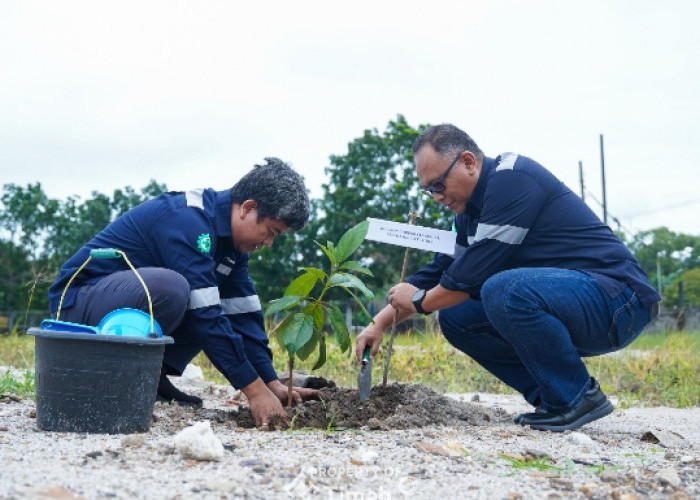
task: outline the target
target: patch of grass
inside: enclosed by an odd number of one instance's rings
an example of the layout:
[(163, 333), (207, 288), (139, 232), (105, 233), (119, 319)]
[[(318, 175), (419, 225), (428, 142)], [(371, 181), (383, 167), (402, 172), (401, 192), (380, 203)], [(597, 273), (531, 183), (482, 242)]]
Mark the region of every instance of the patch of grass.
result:
[(0, 366), (10, 366), (20, 370), (33, 370), (34, 366), (34, 337), (27, 335), (5, 334), (7, 335), (0, 335)]
[(23, 372), (19, 372), (11, 370), (6, 370), (0, 377), (0, 399), (7, 394), (33, 398), (35, 394), (35, 377), (33, 372), (29, 370)]
[(524, 458), (501, 454), (500, 457), (508, 462), (514, 469), (534, 469), (540, 471), (561, 471), (561, 468), (551, 464), (548, 456), (533, 458)]
[(644, 334), (627, 348), (613, 354), (585, 360), (589, 370), (600, 382), (604, 392), (617, 395), (621, 406), (655, 406), (688, 407), (700, 405), (700, 386), (697, 382), (700, 371), (700, 332), (686, 333), (673, 332), (665, 334)]
[[(617, 353), (585, 359), (590, 373), (600, 381), (605, 394), (618, 397), (620, 407), (637, 406), (658, 406), (685, 407), (700, 406), (700, 386), (697, 375), (700, 371), (700, 332), (673, 333), (643, 334), (630, 346)], [(396, 336), (388, 382), (419, 383), (439, 392), (474, 392), (510, 394), (514, 392), (468, 357), (451, 346), (438, 332), (430, 331), (426, 333), (411, 331)], [(342, 353), (334, 342), (328, 342), (327, 363), (314, 373), (345, 387), (356, 387), (359, 367), (354, 358), (354, 351)], [(0, 335), (0, 366), (12, 366), (19, 370), (32, 370), (34, 366), (34, 339), (30, 335)], [(202, 368), (205, 378), (215, 383), (226, 384), (226, 380), (201, 352), (193, 361)], [(383, 348), (373, 362), (372, 384), (381, 384), (386, 353)], [(276, 341), (271, 341), (277, 373), (286, 373), (286, 357)], [(310, 373), (314, 359), (299, 364), (298, 368)]]

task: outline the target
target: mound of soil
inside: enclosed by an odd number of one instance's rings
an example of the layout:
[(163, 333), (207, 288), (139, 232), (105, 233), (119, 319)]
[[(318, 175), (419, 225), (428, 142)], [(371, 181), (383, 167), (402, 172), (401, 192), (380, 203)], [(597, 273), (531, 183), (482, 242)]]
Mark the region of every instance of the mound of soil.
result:
[[(310, 401), (287, 410), (294, 429), (311, 428), (329, 429), (368, 428), (374, 430), (404, 429), (435, 425), (448, 425), (452, 426), (477, 425), (508, 420), (510, 418), (505, 411), (485, 408), (473, 403), (460, 402), (439, 394), (422, 385), (394, 383), (384, 387), (375, 385), (366, 401), (359, 401), (358, 390), (333, 386), (321, 389), (325, 397), (324, 401)], [(221, 422), (235, 422), (236, 427), (249, 428), (256, 427), (248, 407), (242, 404), (237, 406), (237, 411), (230, 407), (204, 408), (195, 410), (196, 417)]]

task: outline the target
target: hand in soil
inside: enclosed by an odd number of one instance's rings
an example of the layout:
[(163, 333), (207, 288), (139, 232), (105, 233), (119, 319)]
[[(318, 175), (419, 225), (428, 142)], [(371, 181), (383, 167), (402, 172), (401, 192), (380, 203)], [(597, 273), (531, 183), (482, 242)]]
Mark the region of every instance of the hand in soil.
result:
[(263, 383), (261, 379), (258, 379), (242, 389), (248, 400), (249, 408), (255, 423), (256, 427), (270, 426), (275, 418), (277, 417), (285, 424), (289, 423), (289, 419), (282, 406), (280, 399)]
[[(294, 387), (293, 392), (293, 404), (300, 404), (305, 401), (326, 399), (319, 390), (299, 387)], [(288, 393), (288, 388), (278, 380), (268, 383), (268, 387), (277, 397), (283, 405), (287, 405)]]

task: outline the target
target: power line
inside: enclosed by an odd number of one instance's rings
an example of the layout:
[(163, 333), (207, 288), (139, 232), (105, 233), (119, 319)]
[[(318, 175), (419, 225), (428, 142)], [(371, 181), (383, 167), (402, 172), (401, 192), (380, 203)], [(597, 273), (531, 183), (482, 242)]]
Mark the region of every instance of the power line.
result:
[(693, 204), (700, 203), (700, 198), (695, 198), (697, 199), (688, 200), (681, 202), (676, 203), (669, 205), (656, 209), (648, 210), (631, 214), (626, 216), (626, 218), (633, 218), (643, 216), (656, 214), (664, 211), (671, 210), (684, 207)]

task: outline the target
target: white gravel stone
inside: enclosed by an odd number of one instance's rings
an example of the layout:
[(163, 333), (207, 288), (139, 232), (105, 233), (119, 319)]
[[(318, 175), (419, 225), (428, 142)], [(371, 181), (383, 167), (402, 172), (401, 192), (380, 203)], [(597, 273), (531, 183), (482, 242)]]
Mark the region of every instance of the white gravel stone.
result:
[(173, 443), (178, 452), (184, 457), (199, 460), (203, 460), (218, 461), (222, 459), (224, 454), (224, 449), (223, 445), (213, 432), (209, 420), (202, 422), (198, 422), (193, 425), (182, 430), (175, 437)]

